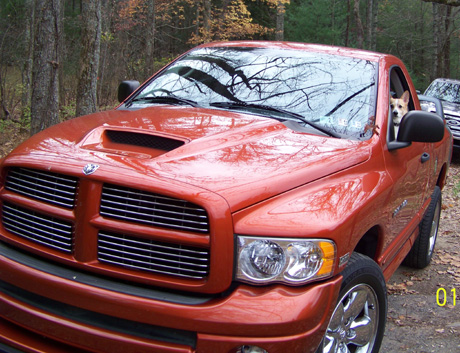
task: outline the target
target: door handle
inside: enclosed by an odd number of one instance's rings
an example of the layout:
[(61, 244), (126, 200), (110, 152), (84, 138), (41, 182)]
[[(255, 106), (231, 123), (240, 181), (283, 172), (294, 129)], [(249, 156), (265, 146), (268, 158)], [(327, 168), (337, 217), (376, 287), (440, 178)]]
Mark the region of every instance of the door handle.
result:
[(423, 163), (427, 162), (430, 158), (430, 154), (425, 152), (425, 153), (422, 154), (421, 158), (421, 162)]

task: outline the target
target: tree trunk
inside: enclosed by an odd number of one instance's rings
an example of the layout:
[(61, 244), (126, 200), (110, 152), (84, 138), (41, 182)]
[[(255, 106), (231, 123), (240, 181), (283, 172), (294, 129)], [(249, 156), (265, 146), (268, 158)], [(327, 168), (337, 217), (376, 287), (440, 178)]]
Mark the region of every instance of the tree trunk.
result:
[(366, 45), (367, 49), (375, 51), (376, 49), (376, 29), (377, 25), (378, 5), (378, 0), (368, 0), (367, 11), (367, 31)]
[(450, 77), (450, 57), (451, 37), (450, 33), (451, 25), (453, 21), (452, 14), (452, 6), (445, 6), (445, 22), (444, 20), (445, 29), (444, 27), (445, 38), (442, 49), (442, 62), (443, 60), (442, 66), (443, 70), (442, 71), (442, 77)]
[(429, 79), (432, 80), (437, 77), (438, 77), (439, 65), (438, 55), (439, 51), (440, 21), (439, 9), (440, 5), (435, 3), (432, 4), (433, 14), (433, 55), (432, 70), (431, 71), (432, 77)]
[(82, 21), (81, 48), (79, 65), (80, 69), (78, 81), (76, 103), (76, 116), (86, 115), (97, 111), (97, 84), (100, 53), (101, 25), (101, 0), (84, 0), (82, 3)]
[(60, 0), (35, 0), (35, 16), (34, 20), (35, 30), (34, 56), (32, 78), (31, 117), (31, 134), (34, 134), (46, 128), (59, 122), (59, 50), (59, 41), (61, 24), (60, 11)]
[(345, 37), (344, 42), (346, 47), (350, 46), (349, 45), (350, 29), (351, 16), (350, 1), (352, 0), (348, 0), (347, 3), (347, 22), (346, 26)]
[[(98, 103), (100, 104), (107, 105), (110, 99), (108, 97), (112, 95), (110, 94), (107, 95), (107, 92), (113, 93), (110, 86), (110, 79), (106, 79), (106, 72), (109, 53), (109, 45), (114, 41), (111, 32), (111, 18), (113, 10), (113, 5), (112, 0), (102, 0), (101, 5), (101, 35), (100, 62), (98, 76), (99, 76), (98, 85)], [(109, 103), (112, 104), (112, 101)]]
[(147, 31), (145, 51), (146, 63), (144, 70), (144, 79), (148, 78), (149, 76), (153, 74), (154, 66), (155, 39), (156, 32), (155, 25), (156, 27), (155, 16), (155, 0), (148, 0), (147, 9)]
[(25, 5), (26, 13), (25, 18), (24, 43), (26, 47), (25, 54), (25, 58), (23, 67), (22, 78), (22, 85), (23, 85), (21, 101), (22, 103), (22, 115), (24, 116), (29, 114), (28, 111), (30, 106), (31, 94), (32, 69), (33, 65), (33, 56), (34, 34), (34, 26), (33, 22), (34, 14), (34, 0), (26, 0)]
[(284, 25), (285, 9), (285, 5), (283, 0), (278, 0), (277, 4), (276, 23), (276, 28), (275, 39), (279, 41), (285, 40), (284, 39)]
[(203, 0), (204, 9), (203, 10), (203, 40), (206, 42), (211, 40), (211, 33), (212, 27), (211, 29), (212, 13), (212, 7), (211, 0)]
[(441, 77), (450, 77), (450, 53), (452, 25), (453, 20), (452, 15), (452, 8), (451, 6), (433, 3), (433, 47), (434, 51), (433, 53), (432, 80)]
[(357, 30), (356, 28), (357, 38), (357, 44), (358, 48), (363, 48), (364, 38), (364, 31), (361, 19), (359, 10), (360, 0), (354, 0), (354, 10), (353, 8)]
[(420, 67), (425, 68), (427, 64), (425, 64), (425, 59), (426, 55), (425, 54), (426, 48), (423, 44), (424, 44), (425, 32), (425, 28), (424, 23), (425, 25), (424, 16), (424, 9), (425, 3), (424, 5), (422, 1), (420, 4), (420, 17), (418, 21), (417, 20), (418, 25), (416, 25), (415, 29), (417, 33), (420, 33), (420, 39), (417, 44), (418, 45), (420, 49), (420, 53), (419, 57), (420, 61)]

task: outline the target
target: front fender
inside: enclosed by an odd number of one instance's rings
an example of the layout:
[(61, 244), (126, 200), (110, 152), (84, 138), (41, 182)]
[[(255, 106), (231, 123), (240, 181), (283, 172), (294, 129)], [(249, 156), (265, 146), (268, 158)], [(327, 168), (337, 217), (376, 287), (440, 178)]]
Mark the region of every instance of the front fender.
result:
[(352, 251), (366, 231), (375, 226), (384, 223), (387, 218), (386, 202), (392, 184), (384, 170), (370, 169), (363, 173), (363, 165), (358, 174), (358, 167), (338, 173), (305, 185), (241, 211), (234, 214), (234, 226), (236, 234), (282, 237), (324, 238), (333, 240), (337, 246), (337, 254), (339, 258)]

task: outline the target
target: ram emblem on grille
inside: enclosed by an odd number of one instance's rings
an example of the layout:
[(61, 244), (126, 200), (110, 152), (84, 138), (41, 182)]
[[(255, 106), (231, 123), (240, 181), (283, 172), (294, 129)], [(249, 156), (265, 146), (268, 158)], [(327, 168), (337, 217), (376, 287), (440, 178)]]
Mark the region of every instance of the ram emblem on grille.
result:
[(83, 168), (83, 172), (85, 175), (89, 175), (94, 173), (99, 167), (99, 165), (90, 163), (89, 163)]

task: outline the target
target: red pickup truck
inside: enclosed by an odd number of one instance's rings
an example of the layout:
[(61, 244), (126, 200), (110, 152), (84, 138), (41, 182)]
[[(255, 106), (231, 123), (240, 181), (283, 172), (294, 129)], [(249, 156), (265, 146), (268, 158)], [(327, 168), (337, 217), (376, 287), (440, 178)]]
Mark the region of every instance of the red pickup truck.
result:
[[(387, 307), (386, 282), (402, 262), (421, 269), (429, 264), (434, 250), (441, 210), (441, 192), (446, 182), (452, 148), (452, 135), (442, 116), (421, 110), (419, 99), (402, 61), (390, 55), (337, 47), (279, 42), (228, 42), (203, 45), (184, 54), (141, 85), (125, 80), (119, 87), (119, 108), (67, 121), (33, 136), (0, 162), (0, 352), (186, 352), (191, 353), (378, 352), (384, 332)], [(395, 134), (389, 97), (398, 97), (409, 90), (409, 109)]]

